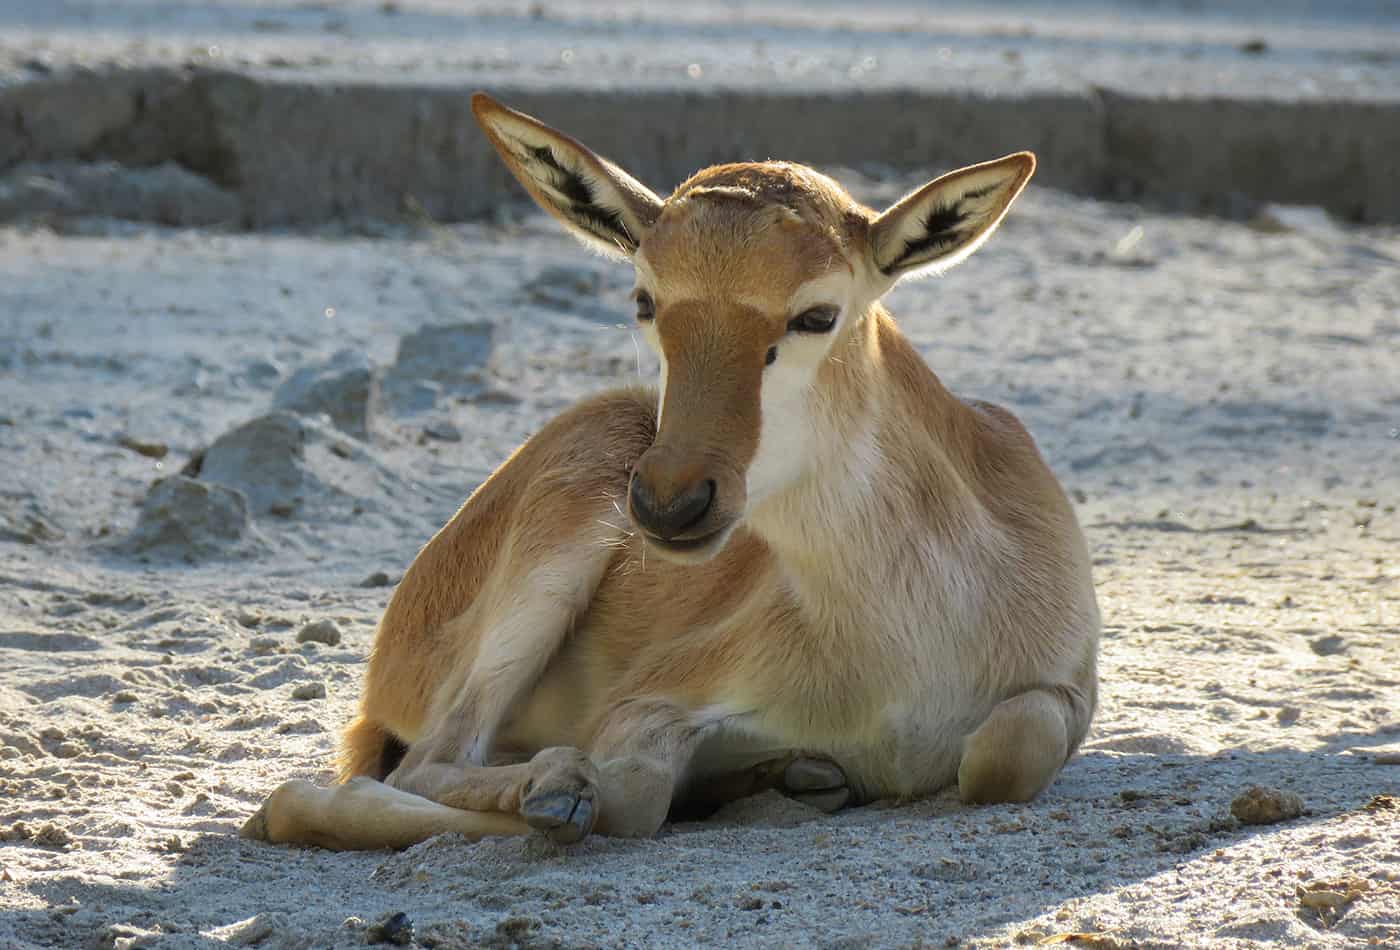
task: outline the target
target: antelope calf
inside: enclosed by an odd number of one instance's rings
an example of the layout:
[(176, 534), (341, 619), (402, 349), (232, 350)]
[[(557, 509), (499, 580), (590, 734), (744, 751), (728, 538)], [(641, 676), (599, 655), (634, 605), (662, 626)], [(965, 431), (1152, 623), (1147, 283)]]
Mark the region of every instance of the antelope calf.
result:
[(474, 837), (539, 830), (564, 843), (591, 833), (651, 836), (673, 810), (697, 810), (770, 786), (829, 810), (878, 798), (923, 796), (955, 783), (966, 802), (1027, 801), (1048, 785), (1085, 735), (1095, 706), (1099, 620), (1085, 544), (1070, 505), (1024, 428), (1005, 409), (952, 396), (905, 338), (879, 300), (899, 280), (942, 270), (966, 258), (991, 235), (1036, 167), (1029, 152), (946, 173), (879, 214), (857, 203), (834, 181), (802, 165), (771, 162), (722, 165), (697, 173), (665, 200), (570, 137), (477, 94), (473, 113), (503, 160), (537, 202), (585, 244), (634, 264), (637, 329), (661, 357), (660, 389), (617, 389), (584, 401), (555, 418), (506, 460), (420, 552), (395, 592), (376, 633), (358, 716), (345, 732), (336, 786), (288, 781), (242, 829), (248, 837), (345, 849), (401, 847), (449, 830)]

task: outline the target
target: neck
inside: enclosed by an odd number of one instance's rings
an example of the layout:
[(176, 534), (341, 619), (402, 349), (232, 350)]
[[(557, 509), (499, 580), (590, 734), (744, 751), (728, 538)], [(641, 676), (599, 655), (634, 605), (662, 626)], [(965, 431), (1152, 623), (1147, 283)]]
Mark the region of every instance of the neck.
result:
[(930, 549), (959, 536), (959, 525), (975, 514), (976, 503), (963, 472), (957, 434), (966, 410), (943, 386), (896, 327), (887, 312), (876, 303), (819, 373), (813, 404), (819, 414), (815, 450), (806, 474), (750, 511), (748, 522), (779, 560), (801, 599), (854, 604), (859, 591), (879, 590), (910, 569), (909, 559), (937, 555)]

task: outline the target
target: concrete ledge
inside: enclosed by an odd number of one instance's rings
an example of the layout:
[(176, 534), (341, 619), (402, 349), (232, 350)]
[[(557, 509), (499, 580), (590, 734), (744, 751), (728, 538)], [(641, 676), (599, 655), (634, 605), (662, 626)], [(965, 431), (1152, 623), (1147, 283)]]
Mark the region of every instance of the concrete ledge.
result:
[[(663, 193), (701, 166), (721, 161), (778, 157), (822, 165), (870, 165), (932, 173), (1026, 147), (1039, 153), (1041, 183), (1083, 194), (1167, 200), (1198, 210), (1230, 210), (1262, 201), (1321, 205), (1348, 221), (1400, 221), (1400, 189), (1394, 188), (1394, 156), (1400, 153), (1400, 102), (1306, 102), (1152, 98), (1103, 90), (987, 95), (952, 90), (920, 89), (808, 94), (716, 89), (621, 91), (496, 86), (491, 91), (503, 100), (570, 131)], [(0, 177), (25, 164), (109, 160), (141, 168), (172, 161), (238, 196), (241, 210), (233, 225), (252, 228), (309, 225), (340, 218), (395, 218), (412, 206), (443, 222), (479, 216), (507, 197), (520, 195), (471, 119), (468, 86), (273, 78), (245, 73), (164, 68), (57, 74), (0, 89)]]

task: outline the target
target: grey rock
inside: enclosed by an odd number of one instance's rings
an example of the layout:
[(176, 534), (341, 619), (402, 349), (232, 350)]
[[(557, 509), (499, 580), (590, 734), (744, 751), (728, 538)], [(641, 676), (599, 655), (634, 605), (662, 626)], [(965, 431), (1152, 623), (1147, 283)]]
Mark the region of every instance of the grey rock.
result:
[(259, 417), (224, 434), (203, 453), (199, 474), (201, 479), (227, 485), (244, 493), (254, 513), (266, 513), (275, 508), (294, 511), (303, 499), (308, 475), (305, 459), (306, 429), (298, 417), (288, 412), (278, 411)]
[(63, 539), (65, 531), (39, 503), (37, 499), (25, 494), (0, 492), (0, 541), (8, 541), (26, 544), (36, 544)]
[(308, 700), (326, 697), (326, 689), (323, 683), (318, 681), (309, 683), (302, 684), (294, 688), (291, 695), (294, 700)]
[(367, 356), (354, 350), (341, 350), (325, 363), (298, 370), (279, 387), (273, 398), (273, 407), (309, 414), (325, 414), (337, 428), (360, 439), (368, 438), (373, 414), (377, 411), (380, 396), (378, 378)]
[(265, 359), (255, 359), (249, 361), (244, 365), (242, 375), (247, 381), (256, 386), (269, 386), (281, 379), (283, 375), (283, 368), (274, 361)]
[(489, 322), (478, 321), (425, 327), (402, 338), (391, 374), (401, 379), (434, 380), (445, 389), (472, 388), (479, 385), (481, 372), (490, 358), (494, 345), (495, 325)]
[(119, 550), (129, 553), (147, 553), (194, 558), (215, 556), (237, 550), (251, 535), (248, 500), (242, 492), (224, 485), (191, 479), (183, 476), (173, 476), (154, 482), (144, 500), (138, 523), (131, 533), (117, 545)]
[(391, 375), (385, 379), (382, 389), (385, 401), (396, 414), (414, 414), (432, 410), (437, 405), (442, 393), (442, 386), (437, 382), (419, 379), (408, 376)]
[(296, 638), (298, 643), (315, 642), (333, 646), (341, 642), (342, 634), (335, 622), (328, 618), (308, 623), (299, 631)]
[(205, 226), (238, 222), (242, 206), (237, 196), (170, 161), (150, 168), (130, 168), (111, 161), (87, 164), (75, 162), (19, 165), (0, 179), (0, 220), (33, 216), (102, 217), (151, 222), (175, 226)]
[(423, 431), (428, 438), (446, 442), (461, 442), (462, 434), (459, 428), (449, 420), (434, 420), (425, 425)]

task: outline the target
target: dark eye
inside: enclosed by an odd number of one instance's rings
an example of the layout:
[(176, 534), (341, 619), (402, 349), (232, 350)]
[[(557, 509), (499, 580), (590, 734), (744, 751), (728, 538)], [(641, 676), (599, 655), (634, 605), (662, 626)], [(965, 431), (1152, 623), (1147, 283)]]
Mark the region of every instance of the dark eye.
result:
[(788, 322), (787, 328), (790, 332), (809, 333), (827, 333), (833, 328), (839, 314), (839, 308), (832, 305), (823, 305), (808, 309)]
[(655, 316), (655, 307), (653, 299), (647, 292), (639, 290), (635, 295), (637, 306), (637, 310), (636, 319), (643, 322), (652, 320)]

